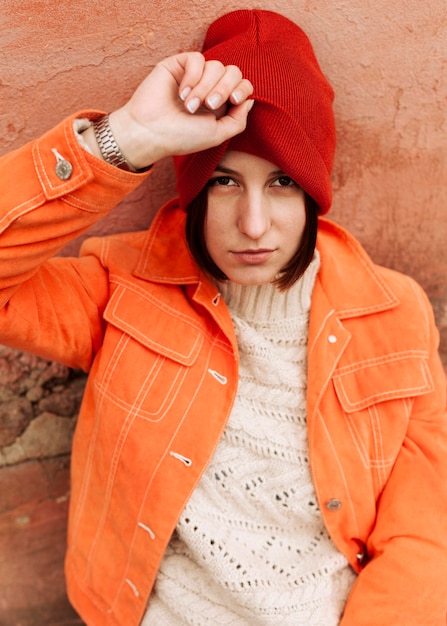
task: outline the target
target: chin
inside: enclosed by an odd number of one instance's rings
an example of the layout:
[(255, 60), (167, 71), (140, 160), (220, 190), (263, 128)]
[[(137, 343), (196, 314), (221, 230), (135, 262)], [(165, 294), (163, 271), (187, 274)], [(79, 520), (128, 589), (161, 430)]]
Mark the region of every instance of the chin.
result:
[(272, 283), (277, 275), (274, 274), (270, 275), (256, 276), (239, 276), (241, 275), (228, 276), (228, 280), (233, 283), (245, 286), (257, 286)]

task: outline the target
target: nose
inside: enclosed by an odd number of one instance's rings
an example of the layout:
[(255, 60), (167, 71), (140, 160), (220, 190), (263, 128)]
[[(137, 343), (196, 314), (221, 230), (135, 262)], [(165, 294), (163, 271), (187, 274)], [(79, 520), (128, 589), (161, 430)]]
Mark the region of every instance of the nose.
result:
[(270, 219), (269, 204), (267, 199), (260, 194), (247, 194), (247, 197), (241, 198), (238, 219), (238, 227), (240, 232), (253, 240), (259, 240), (269, 229), (271, 224)]

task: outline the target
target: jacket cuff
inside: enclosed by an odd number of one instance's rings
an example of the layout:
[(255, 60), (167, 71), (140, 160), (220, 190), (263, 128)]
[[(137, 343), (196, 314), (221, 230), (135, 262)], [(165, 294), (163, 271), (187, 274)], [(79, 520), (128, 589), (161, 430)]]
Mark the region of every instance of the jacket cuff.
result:
[(79, 203), (81, 208), (93, 210), (105, 210), (114, 206), (143, 181), (147, 174), (137, 174), (121, 170), (105, 162), (83, 149), (80, 144), (74, 128), (74, 119), (84, 118), (93, 120), (105, 114), (100, 111), (80, 111), (64, 120), (32, 144), (32, 158), (37, 176), (46, 199), (51, 200), (67, 195), (71, 196), (72, 201)]

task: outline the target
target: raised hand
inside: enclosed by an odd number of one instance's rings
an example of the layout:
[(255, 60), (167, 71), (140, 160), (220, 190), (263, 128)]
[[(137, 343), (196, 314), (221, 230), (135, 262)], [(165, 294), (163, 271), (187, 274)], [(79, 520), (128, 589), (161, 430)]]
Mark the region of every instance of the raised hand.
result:
[(205, 61), (203, 55), (197, 52), (188, 52), (169, 57), (161, 61), (141, 84), (124, 106), (110, 114), (110, 124), (117, 143), (128, 160), (139, 169), (167, 156), (192, 153), (217, 145), (244, 130), (248, 113), (253, 103), (249, 98), (253, 91), (253, 87), (236, 66), (225, 66), (218, 61)]

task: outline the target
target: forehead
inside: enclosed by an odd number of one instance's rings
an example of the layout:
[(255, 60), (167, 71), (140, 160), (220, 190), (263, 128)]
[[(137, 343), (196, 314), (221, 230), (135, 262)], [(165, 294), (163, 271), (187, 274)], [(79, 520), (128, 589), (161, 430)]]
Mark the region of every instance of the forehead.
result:
[(261, 157), (240, 151), (229, 150), (225, 152), (216, 167), (216, 170), (226, 171), (228, 170), (244, 172), (269, 172), (282, 173), (281, 169), (273, 163)]

